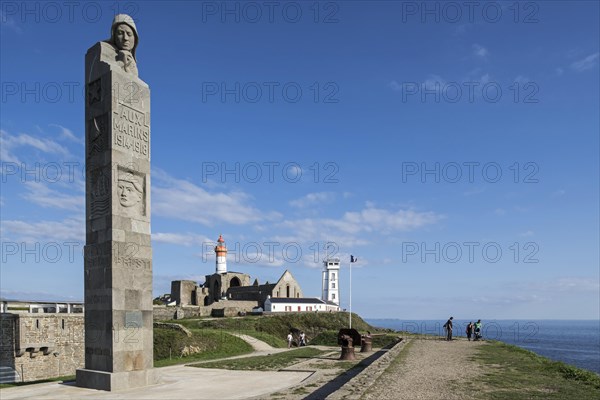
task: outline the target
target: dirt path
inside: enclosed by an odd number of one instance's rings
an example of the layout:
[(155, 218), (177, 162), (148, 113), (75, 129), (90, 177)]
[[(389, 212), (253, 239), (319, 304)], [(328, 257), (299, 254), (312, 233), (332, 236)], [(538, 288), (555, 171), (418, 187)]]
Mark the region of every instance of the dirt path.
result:
[(412, 339), (410, 345), (401, 353), (399, 362), (394, 362), (369, 389), (363, 398), (375, 400), (386, 399), (402, 400), (429, 399), (435, 400), (444, 399), (468, 399), (473, 397), (460, 389), (461, 383), (471, 379), (475, 373), (479, 375), (480, 371), (470, 359), (484, 342), (471, 342), (461, 339), (448, 342), (444, 340), (434, 340)]
[(252, 346), (255, 351), (266, 351), (268, 352), (273, 350), (276, 349), (265, 342), (248, 335), (235, 333), (230, 333), (230, 334), (239, 338), (243, 340)]

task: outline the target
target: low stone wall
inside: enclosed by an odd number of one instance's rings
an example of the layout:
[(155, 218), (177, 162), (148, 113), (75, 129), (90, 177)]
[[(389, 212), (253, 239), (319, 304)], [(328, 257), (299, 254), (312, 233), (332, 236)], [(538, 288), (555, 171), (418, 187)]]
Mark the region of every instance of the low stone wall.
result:
[(210, 311), (207, 312), (203, 309), (206, 307), (190, 306), (153, 306), (153, 317), (154, 321), (162, 321), (179, 319), (186, 318), (201, 317), (210, 316)]
[(0, 365), (7, 377), (12, 369), (14, 381), (26, 382), (75, 374), (76, 369), (84, 367), (84, 317), (82, 313), (74, 314), (58, 313), (60, 314), (0, 314)]
[(168, 329), (179, 331), (185, 334), (187, 335), (185, 336), (191, 337), (192, 335), (191, 331), (179, 324), (173, 323), (153, 322), (153, 328)]
[(222, 300), (207, 306), (154, 306), (153, 311), (154, 321), (176, 320), (177, 319), (201, 317), (210, 317), (237, 316), (239, 312), (250, 313), (255, 306), (259, 303), (255, 301)]
[[(76, 374), (76, 370), (85, 366), (85, 352), (84, 313), (59, 313), (55, 314), (33, 313), (2, 313), (0, 317), (0, 382), (26, 382)], [(153, 307), (154, 321), (160, 321), (187, 318), (215, 316), (236, 316), (240, 312), (249, 312), (258, 305), (256, 301), (239, 301), (223, 300), (206, 307), (202, 306), (175, 307), (157, 306)], [(155, 322), (155, 326), (163, 328), (176, 329), (189, 333), (182, 325)]]
[(376, 360), (335, 392), (326, 397), (327, 400), (360, 399), (361, 397), (366, 391), (389, 366), (394, 359), (399, 355), (407, 342), (406, 338), (396, 344), (383, 355)]

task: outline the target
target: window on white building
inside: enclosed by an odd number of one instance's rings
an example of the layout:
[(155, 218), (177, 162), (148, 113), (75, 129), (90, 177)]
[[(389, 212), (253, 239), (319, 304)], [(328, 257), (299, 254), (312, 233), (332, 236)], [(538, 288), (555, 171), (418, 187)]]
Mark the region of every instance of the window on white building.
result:
[(335, 300), (335, 293), (332, 293), (332, 300)]
[(336, 274), (334, 273), (332, 273), (331, 278), (332, 281), (335, 281), (336, 279)]
[(332, 289), (335, 289), (335, 284), (336, 283), (332, 282)]

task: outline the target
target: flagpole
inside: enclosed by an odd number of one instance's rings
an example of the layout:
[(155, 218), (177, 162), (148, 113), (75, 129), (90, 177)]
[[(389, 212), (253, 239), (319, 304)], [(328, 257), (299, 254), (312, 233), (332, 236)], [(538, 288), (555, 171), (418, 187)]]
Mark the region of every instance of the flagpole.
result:
[(351, 259), (350, 266), (350, 294), (349, 311), (350, 309), (349, 318), (349, 328), (352, 329), (352, 265), (353, 263)]

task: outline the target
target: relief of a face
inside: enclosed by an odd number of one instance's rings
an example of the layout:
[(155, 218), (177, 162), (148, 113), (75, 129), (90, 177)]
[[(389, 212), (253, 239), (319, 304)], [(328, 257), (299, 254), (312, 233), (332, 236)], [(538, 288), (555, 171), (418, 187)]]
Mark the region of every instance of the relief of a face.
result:
[(137, 205), (141, 200), (141, 193), (134, 187), (133, 183), (123, 180), (119, 180), (118, 187), (119, 200), (121, 205), (125, 207), (131, 207)]

